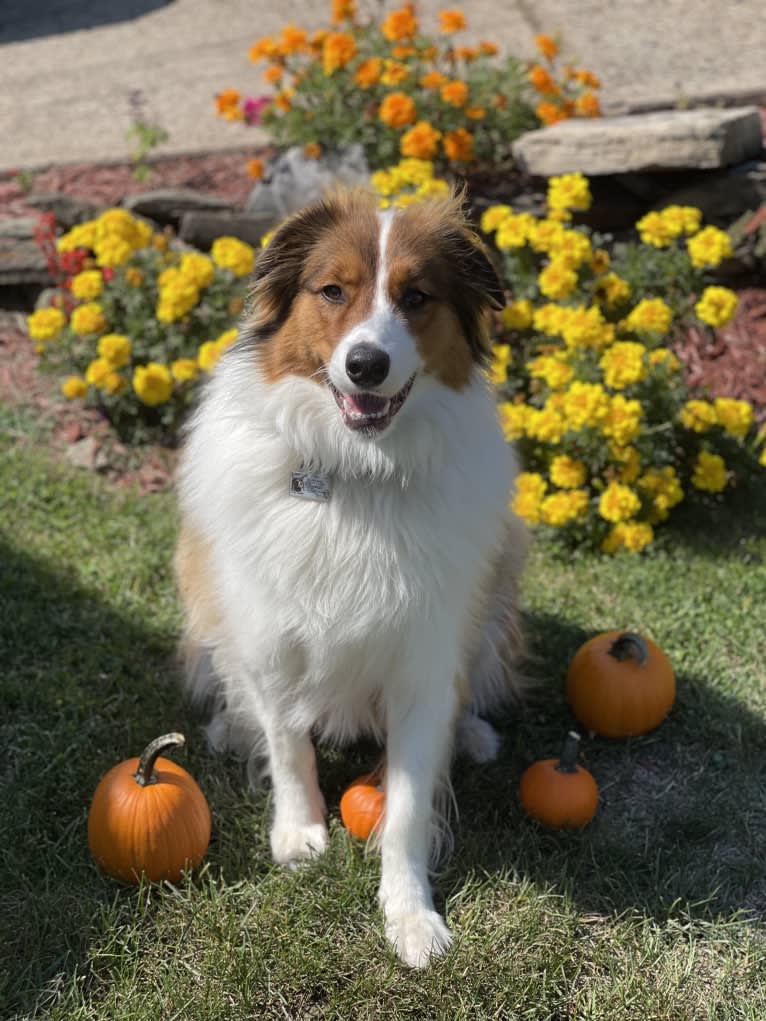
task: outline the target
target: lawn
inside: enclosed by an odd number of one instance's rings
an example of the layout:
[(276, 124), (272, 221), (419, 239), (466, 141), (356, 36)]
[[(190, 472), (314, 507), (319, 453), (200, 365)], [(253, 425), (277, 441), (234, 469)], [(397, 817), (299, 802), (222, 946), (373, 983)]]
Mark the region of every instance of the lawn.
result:
[[(331, 850), (318, 863), (290, 873), (271, 865), (267, 848), (268, 794), (248, 790), (242, 765), (209, 754), (176, 686), (175, 644), (180, 620), (170, 569), (175, 527), (173, 500), (168, 494), (141, 497), (112, 489), (99, 478), (54, 464), (32, 441), (25, 422), (26, 442), (0, 441), (0, 670), (3, 807), (0, 894), (0, 1017), (104, 1020), (289, 1018), (654, 1019), (673, 1021), (766, 1017), (766, 627), (766, 489), (754, 486), (706, 514), (683, 515), (647, 557), (562, 557), (540, 545), (532, 555), (524, 587), (532, 654), (528, 670), (540, 685), (520, 717), (503, 721), (504, 753), (491, 766), (456, 765), (455, 853), (436, 879), (436, 892), (457, 937), (450, 957), (423, 973), (402, 968), (386, 945), (374, 899), (379, 867), (339, 826), (337, 808), (343, 785), (374, 762), (372, 748), (322, 752), (319, 766), (331, 816)], [(602, 803), (595, 821), (581, 832), (547, 833), (523, 816), (515, 792), (527, 763), (556, 752), (570, 721), (561, 690), (565, 666), (580, 642), (597, 630), (626, 625), (647, 632), (666, 649), (679, 675), (678, 702), (656, 733), (624, 742), (584, 738), (583, 753), (602, 790)], [(98, 874), (86, 847), (86, 818), (90, 795), (104, 770), (173, 728), (186, 732), (189, 746), (177, 758), (197, 777), (212, 806), (214, 834), (207, 860), (197, 877), (179, 886), (125, 888)]]

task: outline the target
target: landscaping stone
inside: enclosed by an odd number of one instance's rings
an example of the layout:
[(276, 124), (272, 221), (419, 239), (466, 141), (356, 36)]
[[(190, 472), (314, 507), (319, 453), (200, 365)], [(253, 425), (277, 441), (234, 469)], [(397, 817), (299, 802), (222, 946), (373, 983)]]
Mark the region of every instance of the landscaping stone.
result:
[(279, 218), (262, 214), (254, 214), (230, 212), (195, 211), (183, 214), (178, 233), (181, 240), (200, 249), (208, 250), (215, 239), (222, 236), (233, 236), (254, 246), (258, 245), (262, 237), (275, 226)]
[(79, 224), (98, 216), (103, 207), (97, 203), (78, 198), (59, 192), (32, 191), (26, 197), (26, 203), (42, 212), (54, 213), (58, 227), (65, 231)]
[(37, 245), (30, 236), (23, 237), (5, 236), (0, 235), (0, 288), (23, 286), (45, 286), (51, 282), (45, 259)]
[(266, 175), (255, 187), (246, 204), (247, 211), (276, 223), (309, 202), (319, 199), (332, 184), (339, 182), (351, 185), (368, 184), (370, 171), (361, 145), (356, 144), (338, 151), (328, 151), (316, 160), (305, 156), (301, 146), (291, 147), (273, 161)]
[(121, 205), (133, 214), (147, 217), (159, 224), (177, 226), (184, 214), (191, 212), (219, 212), (229, 209), (229, 205), (224, 199), (198, 192), (188, 188), (163, 188), (126, 197)]
[(526, 133), (513, 144), (512, 151), (523, 170), (535, 176), (548, 176), (577, 171), (587, 175), (601, 175), (674, 168), (695, 169), (718, 168), (744, 162), (758, 156), (762, 147), (762, 131), (758, 111), (753, 106), (735, 109), (703, 109), (682, 111), (674, 110), (607, 118), (566, 120), (552, 126)]

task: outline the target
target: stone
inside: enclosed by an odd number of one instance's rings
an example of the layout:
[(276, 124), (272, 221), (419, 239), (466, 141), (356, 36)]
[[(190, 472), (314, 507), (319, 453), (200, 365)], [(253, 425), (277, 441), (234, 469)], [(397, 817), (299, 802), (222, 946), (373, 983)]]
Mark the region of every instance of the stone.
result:
[(724, 167), (758, 157), (762, 146), (762, 131), (758, 112), (755, 106), (731, 109), (668, 110), (627, 116), (569, 120), (524, 134), (512, 146), (513, 155), (523, 170), (532, 175), (545, 177), (578, 171), (589, 176), (676, 168), (691, 169), (707, 169)]
[(246, 211), (268, 218), (275, 224), (305, 205), (322, 197), (330, 186), (339, 182), (353, 186), (369, 184), (370, 171), (361, 144), (354, 144), (341, 150), (324, 152), (317, 160), (305, 157), (302, 146), (295, 146), (288, 149), (271, 164), (265, 177), (256, 184), (246, 204)]
[(99, 215), (104, 206), (61, 193), (33, 192), (28, 193), (25, 202), (42, 212), (54, 213), (57, 225), (64, 231), (68, 231), (74, 226), (92, 219)]
[(225, 211), (230, 209), (230, 205), (223, 199), (216, 196), (204, 195), (190, 189), (182, 188), (161, 188), (140, 194), (126, 197), (121, 205), (132, 213), (146, 217), (160, 224), (170, 224), (177, 226), (184, 214), (193, 211)]
[(254, 246), (258, 246), (262, 237), (272, 229), (278, 221), (273, 217), (243, 213), (195, 211), (183, 214), (178, 233), (181, 240), (199, 249), (208, 250), (216, 238), (223, 236), (233, 236)]
[(12, 286), (45, 286), (51, 283), (45, 258), (36, 243), (30, 237), (16, 237), (0, 236), (0, 288)]

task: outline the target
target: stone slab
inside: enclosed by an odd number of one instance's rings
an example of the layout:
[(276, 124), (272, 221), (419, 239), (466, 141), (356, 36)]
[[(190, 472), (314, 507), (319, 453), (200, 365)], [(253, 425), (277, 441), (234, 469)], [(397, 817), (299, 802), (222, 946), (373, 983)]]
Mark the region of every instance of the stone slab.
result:
[(588, 120), (580, 119), (561, 122), (551, 127), (526, 133), (513, 144), (512, 151), (522, 168), (532, 175), (544, 177), (578, 171), (590, 176), (664, 169), (713, 169), (740, 163), (758, 156), (762, 146), (762, 135), (759, 113), (755, 106), (731, 109), (674, 110)]

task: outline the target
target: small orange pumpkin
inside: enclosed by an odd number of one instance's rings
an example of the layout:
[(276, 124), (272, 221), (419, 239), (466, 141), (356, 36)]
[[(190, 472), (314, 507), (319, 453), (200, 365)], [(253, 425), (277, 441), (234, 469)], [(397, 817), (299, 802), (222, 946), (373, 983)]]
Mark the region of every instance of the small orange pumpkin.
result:
[(676, 684), (673, 669), (665, 653), (649, 639), (630, 631), (609, 631), (598, 635), (583, 644), (572, 659), (567, 673), (566, 684), (567, 696), (574, 715), (588, 729), (604, 737), (621, 738), (643, 734), (657, 727), (667, 715), (675, 700)]
[(521, 803), (527, 814), (551, 828), (578, 828), (587, 824), (595, 815), (599, 800), (598, 787), (591, 773), (577, 762), (580, 737), (575, 731), (569, 731), (560, 757), (541, 760), (528, 767), (520, 779), (519, 794)]
[(189, 773), (171, 760), (158, 757), (163, 750), (186, 743), (183, 734), (171, 733), (151, 742), (140, 757), (125, 760), (108, 771), (96, 787), (88, 817), (88, 842), (95, 860), (110, 876), (137, 885), (143, 872), (150, 881), (179, 881), (184, 870), (192, 870), (202, 860), (209, 844), (211, 829), (211, 815), (205, 796)]
[(340, 801), (341, 821), (353, 836), (366, 840), (384, 815), (385, 796), (378, 774), (372, 773), (360, 777), (353, 781), (344, 792)]

